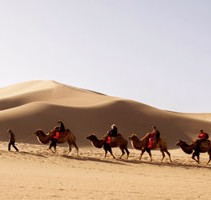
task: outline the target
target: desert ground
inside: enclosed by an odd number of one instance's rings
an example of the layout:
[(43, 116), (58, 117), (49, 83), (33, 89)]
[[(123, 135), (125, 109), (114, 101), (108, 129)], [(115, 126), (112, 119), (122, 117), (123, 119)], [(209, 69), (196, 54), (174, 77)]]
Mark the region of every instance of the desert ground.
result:
[[(80, 153), (78, 157), (74, 148), (71, 155), (67, 155), (67, 147), (58, 147), (57, 153), (55, 154), (48, 150), (48, 146), (44, 145), (16, 144), (20, 150), (20, 153), (14, 151), (7, 152), (7, 142), (2, 142), (0, 154), (1, 158), (0, 171), (1, 187), (0, 199), (120, 199), (185, 199), (202, 199), (206, 200), (210, 198), (211, 193), (210, 189), (211, 179), (211, 165), (205, 166), (208, 158), (207, 154), (201, 154), (201, 165), (191, 159), (190, 155), (184, 154), (180, 149), (170, 150), (173, 162), (169, 162), (167, 156), (162, 163), (160, 151), (152, 151), (153, 160), (152, 163), (146, 153), (140, 162), (139, 157), (140, 151), (129, 149), (131, 153), (128, 161), (124, 156), (121, 160), (113, 159), (109, 154), (105, 160), (103, 149), (95, 149), (93, 146), (80, 148)], [(116, 148), (114, 151), (115, 156), (120, 156), (120, 150)]]
[[(211, 182), (211, 163), (207, 166), (208, 157), (207, 153), (200, 154), (201, 160), (199, 165), (192, 159), (190, 154), (185, 153), (174, 144), (181, 139), (189, 143), (196, 139), (200, 128), (211, 133), (211, 113), (177, 113), (158, 109), (142, 103), (110, 96), (96, 92), (64, 85), (54, 81), (30, 81), (17, 84), (0, 89), (0, 177), (1, 181), (0, 188), (0, 199), (22, 199), (106, 199), (110, 200), (137, 199), (153, 199), (170, 200), (183, 199), (187, 200), (200, 199), (206, 200), (211, 198), (211, 192), (210, 188)], [(128, 146), (131, 155), (127, 160), (125, 156), (120, 160), (121, 151), (117, 148), (112, 148), (117, 159), (113, 159), (109, 154), (104, 159), (104, 149), (93, 147), (86, 137), (94, 132), (99, 138), (103, 136), (113, 123), (117, 124), (119, 131), (126, 138), (135, 133), (140, 137), (144, 136), (155, 125), (159, 128), (161, 135), (167, 142), (173, 163), (166, 157), (161, 163), (161, 154), (159, 150), (152, 150), (152, 163), (147, 153), (139, 160), (140, 152), (132, 147), (130, 142)], [(40, 144), (33, 133), (36, 129), (41, 129), (46, 133), (53, 128), (57, 120), (62, 120), (67, 127), (75, 134), (79, 148), (79, 156), (73, 147), (71, 154), (67, 154), (68, 149), (67, 144), (59, 144), (56, 154), (49, 150), (48, 145)], [(21, 152), (8, 151), (8, 137), (7, 128), (12, 129), (16, 136), (16, 144)]]

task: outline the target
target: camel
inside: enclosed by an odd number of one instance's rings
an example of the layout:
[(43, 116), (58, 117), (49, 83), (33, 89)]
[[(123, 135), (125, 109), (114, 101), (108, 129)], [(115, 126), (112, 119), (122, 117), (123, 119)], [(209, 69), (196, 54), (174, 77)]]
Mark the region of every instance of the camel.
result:
[[(211, 160), (211, 142), (210, 140), (202, 141), (201, 142), (198, 150), (196, 150), (196, 146), (197, 146), (196, 142), (194, 142), (191, 144), (190, 145), (185, 142), (186, 141), (179, 140), (179, 141), (176, 145), (180, 147), (184, 152), (188, 154), (192, 154), (192, 159), (196, 161), (199, 165), (200, 161), (200, 153), (203, 153), (208, 152), (209, 158), (209, 159), (206, 165), (208, 165)], [(197, 158), (197, 159), (195, 158), (196, 156)]]
[(129, 153), (127, 146), (128, 146), (128, 142), (123, 136), (119, 134), (115, 139), (113, 137), (110, 144), (107, 143), (105, 137), (101, 138), (103, 139), (98, 139), (96, 135), (94, 134), (93, 134), (87, 137), (86, 138), (91, 141), (92, 145), (97, 148), (103, 148), (105, 152), (105, 159), (107, 155), (107, 152), (111, 152), (110, 153), (114, 159), (116, 159), (114, 155), (113, 156), (112, 148), (115, 147), (119, 147), (121, 149), (122, 153), (122, 154), (119, 158), (120, 160), (125, 153), (126, 150), (127, 156), (127, 160), (129, 156), (130, 151)]
[[(57, 141), (57, 143), (63, 143), (67, 142), (69, 147), (68, 155), (70, 153), (72, 149), (72, 145), (76, 148), (77, 152), (77, 156), (78, 154), (79, 149), (76, 143), (76, 138), (74, 134), (68, 129), (67, 130), (66, 128), (65, 133), (61, 133)], [(50, 150), (53, 146), (54, 148), (54, 152), (56, 152), (56, 143), (52, 141), (55, 130), (56, 131), (55, 129), (50, 131), (48, 134), (46, 134), (40, 129), (39, 129), (34, 132), (36, 133), (34, 133), (40, 143), (44, 144), (48, 144), (51, 140), (50, 146), (49, 144), (49, 148)]]
[(129, 138), (131, 141), (131, 143), (132, 147), (138, 150), (141, 150), (141, 152), (139, 160), (141, 160), (142, 156), (143, 155), (145, 151), (147, 151), (150, 157), (151, 162), (152, 160), (151, 150), (157, 149), (161, 149), (160, 150), (162, 154), (162, 158), (161, 160), (162, 162), (165, 156), (165, 152), (169, 157), (170, 162), (172, 162), (170, 153), (169, 152), (167, 148), (167, 143), (163, 140), (160, 138), (157, 143), (156, 141), (153, 145), (152, 148), (148, 148), (149, 136), (149, 134), (148, 134), (140, 140), (136, 134), (132, 134)]

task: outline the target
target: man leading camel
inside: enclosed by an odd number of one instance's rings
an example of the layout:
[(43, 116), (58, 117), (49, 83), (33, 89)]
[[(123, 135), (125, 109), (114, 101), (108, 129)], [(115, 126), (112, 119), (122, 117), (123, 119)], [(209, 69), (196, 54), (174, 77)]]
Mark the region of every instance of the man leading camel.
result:
[(9, 134), (9, 138), (8, 151), (12, 150), (11, 149), (11, 147), (12, 145), (17, 152), (19, 151), (17, 147), (15, 145), (15, 135), (11, 129), (8, 129), (7, 132)]

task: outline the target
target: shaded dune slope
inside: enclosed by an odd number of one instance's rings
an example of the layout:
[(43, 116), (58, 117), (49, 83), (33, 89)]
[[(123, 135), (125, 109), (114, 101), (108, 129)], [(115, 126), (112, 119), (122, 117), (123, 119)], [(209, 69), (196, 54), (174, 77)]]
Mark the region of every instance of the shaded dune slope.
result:
[(0, 89), (0, 140), (7, 140), (6, 130), (9, 128), (13, 129), (16, 134), (18, 142), (38, 143), (33, 133), (36, 129), (41, 128), (46, 132), (53, 128), (55, 124), (59, 119), (63, 120), (67, 128), (70, 128), (76, 135), (79, 146), (91, 144), (84, 138), (89, 134), (94, 133), (101, 137), (106, 133), (112, 123), (116, 123), (121, 133), (126, 137), (133, 133), (137, 133), (140, 137), (150, 130), (154, 124), (158, 127), (161, 132), (162, 137), (168, 142), (170, 148), (176, 148), (175, 144), (178, 139), (183, 139), (189, 142), (195, 138), (198, 131), (202, 128), (208, 132), (211, 130), (211, 122), (200, 118), (190, 114), (177, 113), (158, 109), (152, 107), (141, 103), (130, 100), (104, 95), (96, 92), (81, 89), (69, 86), (52, 81), (30, 81)]

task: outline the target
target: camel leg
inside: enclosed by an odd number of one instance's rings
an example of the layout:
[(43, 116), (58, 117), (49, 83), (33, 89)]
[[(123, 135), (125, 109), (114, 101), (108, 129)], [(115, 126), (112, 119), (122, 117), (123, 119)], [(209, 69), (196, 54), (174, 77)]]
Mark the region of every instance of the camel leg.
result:
[(125, 150), (127, 154), (127, 160), (128, 158), (130, 153), (128, 149), (126, 147)]
[(162, 157), (161, 162), (162, 162), (165, 156), (165, 154), (163, 150), (160, 150), (162, 154)]
[[(195, 151), (192, 155), (192, 159), (195, 160), (199, 165), (199, 152), (197, 152)], [(197, 156), (197, 159), (195, 159), (195, 156)]]
[(171, 155), (167, 149), (165, 150), (164, 150), (169, 157), (170, 162), (172, 162), (171, 157)]
[(124, 149), (122, 148), (120, 148), (120, 149), (122, 153), (122, 155), (118, 158), (121, 159), (122, 157), (125, 153)]
[(152, 162), (152, 158), (151, 151), (150, 149), (145, 150), (147, 151), (150, 157), (151, 162)]
[(72, 148), (71, 143), (69, 142), (68, 141), (69, 150), (67, 154), (67, 156), (70, 152), (71, 154)]
[(111, 147), (109, 150), (108, 150), (114, 159), (116, 159), (114, 155), (113, 154)]
[(208, 152), (209, 156), (209, 159), (206, 165), (208, 165), (210, 163), (211, 159), (211, 152)]
[(104, 144), (103, 149), (104, 147), (105, 153), (105, 157), (106, 159), (107, 153), (109, 151), (113, 158), (116, 159), (113, 154), (112, 150), (109, 144)]
[(79, 149), (76, 143), (74, 141), (73, 144), (74, 148), (75, 147), (77, 152), (77, 156), (79, 156)]
[(209, 164), (211, 160), (211, 155), (210, 157), (206, 165), (208, 165)]
[(139, 160), (143, 159), (142, 158), (143, 153), (144, 155), (145, 149), (142, 149)]

